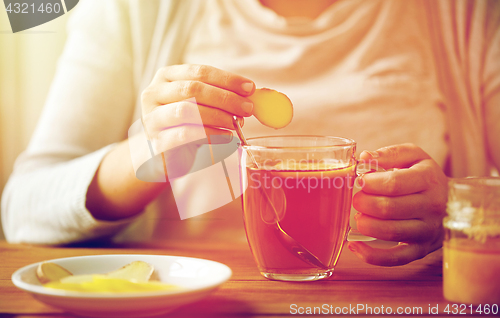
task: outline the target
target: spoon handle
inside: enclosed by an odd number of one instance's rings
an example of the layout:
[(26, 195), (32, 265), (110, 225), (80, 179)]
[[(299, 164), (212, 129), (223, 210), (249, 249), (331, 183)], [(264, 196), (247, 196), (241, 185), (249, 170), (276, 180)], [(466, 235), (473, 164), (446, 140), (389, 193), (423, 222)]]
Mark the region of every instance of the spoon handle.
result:
[[(244, 146), (248, 146), (249, 145), (244, 135), (243, 134), (241, 127), (236, 116), (233, 116), (233, 125), (240, 140), (242, 145)], [(253, 163), (256, 167), (258, 169), (260, 168), (255, 158), (251, 152), (247, 150), (248, 155)]]

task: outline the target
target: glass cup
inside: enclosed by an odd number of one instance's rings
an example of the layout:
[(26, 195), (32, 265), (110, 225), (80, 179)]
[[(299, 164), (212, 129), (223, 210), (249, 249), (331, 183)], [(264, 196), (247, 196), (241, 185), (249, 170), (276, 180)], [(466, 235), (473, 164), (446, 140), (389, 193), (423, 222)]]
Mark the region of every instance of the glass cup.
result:
[[(240, 146), (241, 172), (242, 185), (245, 190), (242, 197), (245, 229), (248, 241), (259, 270), (264, 277), (275, 280), (294, 281), (308, 281), (326, 278), (331, 275), (338, 260), (348, 232), (353, 188), (357, 174), (356, 143), (350, 139), (335, 137), (313, 136), (277, 136), (247, 139), (249, 145)], [(372, 169), (365, 164), (364, 171), (373, 171), (378, 168)]]
[(500, 178), (486, 178), (474, 178), (452, 179), (449, 182), (447, 210), (448, 216), (444, 218), (443, 223), (445, 231), (445, 239), (443, 245), (443, 283), (444, 297), (451, 301), (469, 304), (500, 304)]

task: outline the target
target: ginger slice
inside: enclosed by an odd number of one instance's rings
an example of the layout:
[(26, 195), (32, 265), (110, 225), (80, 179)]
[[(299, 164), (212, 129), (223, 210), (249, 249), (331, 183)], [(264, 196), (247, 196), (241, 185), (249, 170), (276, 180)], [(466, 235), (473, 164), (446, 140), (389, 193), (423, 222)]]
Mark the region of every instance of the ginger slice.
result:
[[(44, 287), (71, 291), (83, 292), (106, 293), (149, 292), (154, 291), (178, 290), (183, 288), (172, 284), (163, 283), (157, 280), (151, 281), (154, 271), (154, 266), (142, 261), (134, 261), (117, 270), (103, 274), (92, 274), (72, 275), (63, 268), (53, 263), (45, 263), (51, 274), (54, 268), (65, 271), (70, 274), (58, 279), (56, 274), (52, 280), (45, 280)], [(39, 280), (42, 281), (39, 275)]]
[(129, 280), (121, 278), (114, 278), (104, 275), (91, 275), (91, 280), (82, 281), (77, 283), (71, 282), (70, 283), (59, 281), (50, 282), (44, 285), (46, 288), (58, 289), (70, 291), (97, 293), (117, 293), (144, 292), (172, 290), (178, 290), (183, 289), (179, 286), (155, 281), (140, 282), (133, 280)]
[(266, 88), (262, 88), (260, 89), (256, 89), (254, 93), (249, 98), (254, 104), (253, 115), (264, 125), (272, 128), (279, 129), (283, 128), (291, 122), (293, 115), (293, 106), (289, 98), (284, 94), (274, 90)]
[[(94, 277), (94, 274), (73, 275), (73, 274), (64, 268), (54, 263), (48, 262), (43, 262), (37, 268), (36, 273), (38, 280), (43, 284), (59, 281), (63, 283), (80, 283), (92, 281)], [(134, 261), (117, 270), (104, 274), (100, 274), (100, 276), (104, 276), (108, 278), (112, 278), (121, 279), (139, 282), (145, 282), (149, 281), (154, 271), (154, 267), (146, 262), (140, 261)]]
[(105, 274), (92, 274), (74, 275), (70, 277), (66, 277), (60, 280), (63, 283), (82, 283), (89, 282), (93, 281), (95, 277), (102, 277), (107, 278), (122, 279), (137, 282), (145, 282), (149, 281), (154, 270), (153, 266), (145, 262), (141, 261), (134, 261), (119, 269)]
[(117, 278), (136, 281), (141, 282), (145, 282), (149, 281), (154, 271), (154, 267), (151, 265), (143, 261), (134, 261), (117, 270), (107, 273), (106, 276), (112, 278)]
[(72, 276), (73, 274), (64, 268), (54, 263), (48, 262), (44, 262), (38, 265), (36, 272), (36, 275), (41, 284), (45, 284), (49, 282), (58, 281), (68, 276)]

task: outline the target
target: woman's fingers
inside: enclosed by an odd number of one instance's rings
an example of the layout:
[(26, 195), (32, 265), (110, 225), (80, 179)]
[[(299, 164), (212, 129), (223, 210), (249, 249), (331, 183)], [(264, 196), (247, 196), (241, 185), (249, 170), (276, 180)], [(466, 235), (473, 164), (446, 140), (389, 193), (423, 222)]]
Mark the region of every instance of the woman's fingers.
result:
[(185, 100), (191, 98), (195, 98), (197, 103), (212, 107), (221, 109), (241, 117), (252, 115), (253, 103), (244, 96), (249, 96), (255, 91), (255, 84), (250, 80), (244, 77), (209, 66), (203, 65), (172, 65), (160, 69), (156, 74), (151, 85), (142, 93), (143, 109), (143, 115), (152, 111), (155, 107), (166, 104)]
[(391, 171), (372, 173), (365, 174), (360, 182), (363, 186), (363, 192), (376, 195), (395, 196), (405, 195), (422, 192), (427, 190), (439, 181), (436, 180), (436, 169), (440, 169), (434, 161), (429, 159), (418, 162), (414, 165), (408, 168), (399, 169)]
[(386, 169), (397, 168), (392, 171), (371, 173), (363, 176), (362, 191), (356, 194), (353, 200), (354, 207), (361, 212), (355, 216), (358, 230), (363, 234), (389, 241), (406, 242), (393, 248), (384, 250), (375, 249), (365, 244), (357, 242), (351, 242), (350, 247), (359, 257), (372, 264), (388, 266), (402, 265), (422, 257), (441, 246), (443, 233), (442, 224), (447, 197), (447, 179), (439, 165), (426, 154), (422, 149), (411, 144), (405, 144), (383, 148), (373, 152), (363, 152), (360, 157), (371, 165), (376, 164)]
[(374, 159), (378, 165), (379, 165), (385, 169), (398, 168), (406, 168), (410, 167), (416, 163), (426, 159), (430, 159), (431, 157), (419, 147), (410, 143), (406, 144), (403, 144), (390, 146), (381, 148), (375, 151), (363, 151), (360, 155), (360, 159), (369, 162)]
[(253, 107), (253, 103), (248, 99), (228, 90), (197, 81), (184, 80), (182, 81), (166, 82), (151, 86), (144, 91), (142, 96), (144, 108), (143, 113), (148, 113), (158, 106), (185, 100), (195, 97), (196, 103), (220, 109), (232, 114), (242, 117), (252, 115)]
[(149, 144), (149, 151), (156, 155), (162, 152), (162, 158), (166, 167), (170, 169), (169, 176), (178, 177), (188, 172), (197, 154), (197, 150), (200, 145), (208, 143), (213, 144), (232, 142), (233, 116), (237, 116), (241, 126), (243, 122), (243, 117), (252, 115), (253, 103), (244, 96), (251, 96), (255, 89), (255, 84), (247, 78), (208, 66), (198, 65), (175, 65), (162, 68), (156, 74), (152, 82), (143, 92), (141, 96), (142, 106), (142, 121)]
[[(154, 135), (158, 132), (165, 129), (185, 124), (196, 124), (214, 128), (233, 129), (232, 119), (232, 115), (222, 110), (197, 104), (189, 101), (183, 101), (157, 107), (151, 112), (144, 116), (143, 120), (150, 136)], [(240, 124), (243, 125), (243, 119), (239, 117)]]
[(383, 220), (361, 213), (355, 214), (355, 217), (358, 231), (364, 235), (377, 238), (382, 240), (400, 242), (421, 242), (429, 239), (429, 235), (433, 234), (429, 225), (424, 221), (417, 219), (393, 220)]
[(417, 219), (425, 216), (425, 214), (433, 208), (431, 203), (426, 195), (420, 193), (403, 196), (393, 197), (374, 195), (368, 194), (361, 191), (354, 195), (353, 200), (353, 207), (364, 214), (380, 219), (391, 220)]
[(208, 143), (208, 138), (198, 139), (199, 136), (210, 136), (210, 144), (225, 143), (230, 143), (233, 137), (231, 132), (219, 129), (193, 125), (183, 125), (161, 131), (156, 139), (152, 139), (152, 145), (155, 155), (162, 153), (161, 160), (163, 164), (163, 173), (167, 173), (167, 178), (171, 181), (176, 178), (186, 175), (191, 169), (194, 161), (197, 155), (197, 151), (200, 146)]
[[(233, 136), (231, 131), (196, 125), (185, 124), (160, 131), (155, 137), (151, 138), (154, 153), (157, 154), (168, 151), (179, 146), (184, 146), (195, 143), (198, 144), (204, 144), (208, 142), (207, 137), (209, 137), (211, 143), (227, 143), (231, 141)], [(215, 138), (212, 136), (218, 136)]]
[(403, 265), (424, 257), (430, 251), (426, 249), (424, 245), (416, 243), (407, 244), (405, 243), (401, 243), (394, 247), (387, 249), (380, 249), (371, 247), (365, 243), (361, 242), (349, 242), (348, 248), (360, 258), (369, 264), (383, 266), (394, 266)]
[(243, 96), (250, 96), (255, 89), (255, 85), (251, 80), (236, 74), (221, 70), (212, 66), (202, 65), (191, 65), (186, 64), (182, 65), (174, 65), (165, 67), (159, 70), (154, 78), (153, 83), (181, 81), (194, 81), (201, 82), (227, 90)]
[(233, 129), (232, 116), (235, 115), (240, 118), (240, 123), (243, 123), (242, 117), (251, 116), (253, 111), (253, 103), (245, 97), (251, 95), (255, 89), (255, 84), (247, 78), (206, 65), (175, 65), (162, 68), (156, 74), (150, 86), (142, 92), (142, 106), (143, 121), (150, 136), (156, 134), (160, 131), (181, 125), (193, 124), (225, 129)]

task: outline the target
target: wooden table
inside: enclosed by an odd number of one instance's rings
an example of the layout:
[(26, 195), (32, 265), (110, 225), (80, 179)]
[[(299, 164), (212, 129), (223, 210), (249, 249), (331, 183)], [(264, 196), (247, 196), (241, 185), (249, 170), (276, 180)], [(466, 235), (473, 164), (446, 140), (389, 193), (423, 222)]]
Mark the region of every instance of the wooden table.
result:
[(187, 305), (171, 313), (168, 317), (268, 317), (297, 316), (300, 312), (315, 309), (312, 307), (328, 308), (332, 313), (349, 310), (349, 313), (366, 314), (365, 310), (354, 311), (350, 308), (372, 307), (373, 313), (379, 312), (383, 309), (386, 314), (389, 306), (393, 313), (403, 310), (434, 317), (438, 315), (429, 315), (429, 307), (439, 307), (439, 315), (451, 316), (444, 311), (448, 304), (452, 314), (453, 307), (442, 297), (442, 284), (441, 251), (434, 252), (423, 259), (404, 266), (388, 268), (367, 265), (357, 258), (346, 248), (343, 252), (333, 275), (329, 280), (301, 283), (271, 281), (262, 277), (257, 270), (248, 246), (241, 243), (222, 243), (206, 242), (146, 244), (99, 245), (92, 247), (50, 247), (27, 245), (13, 245), (0, 240), (0, 316), (15, 317), (64, 317), (68, 315), (58, 309), (40, 303), (13, 285), (10, 279), (13, 272), (22, 266), (48, 259), (83, 255), (132, 253), (187, 256), (214, 260), (228, 265), (233, 271), (233, 277), (208, 297), (193, 305)]

